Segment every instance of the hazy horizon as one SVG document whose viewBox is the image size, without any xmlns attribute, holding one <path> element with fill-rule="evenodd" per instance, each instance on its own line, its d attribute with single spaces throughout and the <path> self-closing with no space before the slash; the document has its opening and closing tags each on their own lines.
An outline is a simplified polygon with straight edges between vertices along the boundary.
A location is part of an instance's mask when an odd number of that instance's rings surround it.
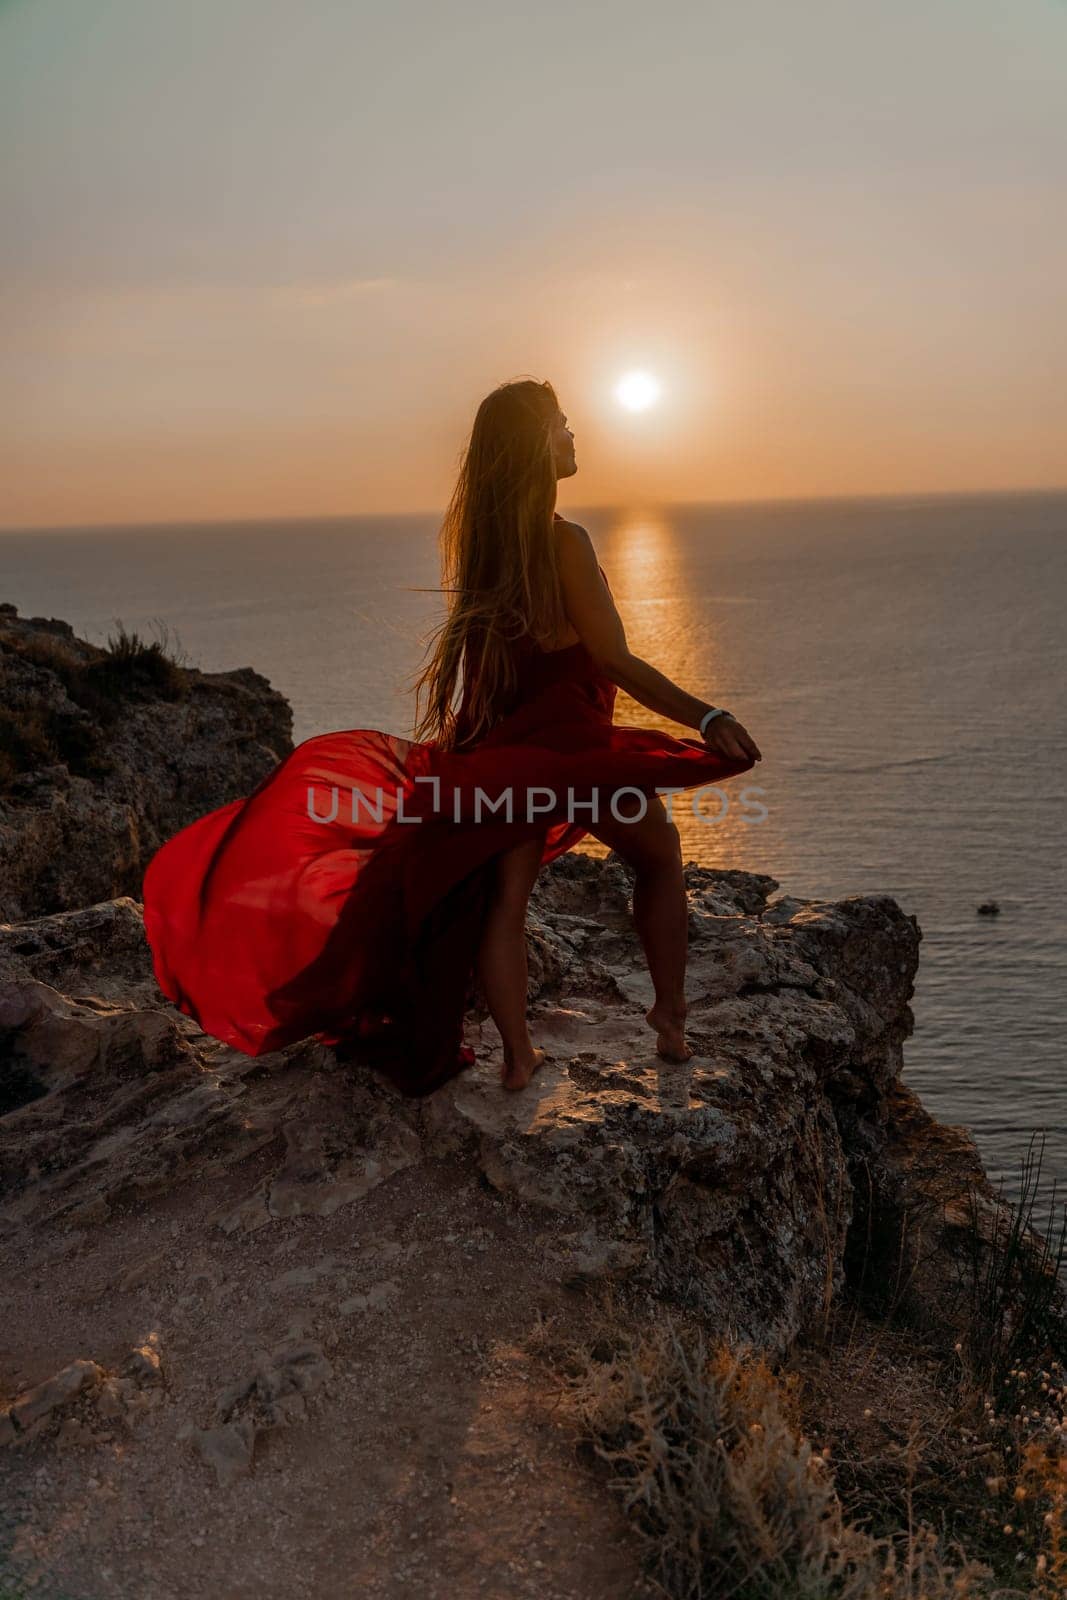
<svg viewBox="0 0 1067 1600">
<path fill-rule="evenodd" d="M 534 11 L 508 4 L 289 7 L 276 0 L 150 7 L 136 0 L 0 0 L 0 171 L 8 226 L 0 250 L 0 527 L 22 528 L 412 514 L 446 504 L 477 401 L 495 384 L 524 374 L 552 379 L 578 439 L 574 500 L 590 505 L 739 503 L 922 494 L 1055 491 L 1063 484 L 1067 415 L 1067 126 L 1067 6 L 1059 0 L 899 0 L 720 3 L 670 0 L 655 12 L 633 0 L 592 12 L 548 0 Z M 660 403 L 631 414 L 614 397 L 619 377 L 636 368 L 660 380 Z"/>
<path fill-rule="evenodd" d="M 835 505 L 892 504 L 904 501 L 928 502 L 1067 497 L 1067 483 L 1044 486 L 1028 486 L 999 489 L 902 490 L 882 493 L 725 498 L 667 499 L 597 503 L 578 501 L 568 509 L 556 506 L 562 516 L 577 512 L 634 516 L 691 508 L 773 507 Z M 251 516 L 166 519 L 139 518 L 120 522 L 97 522 L 42 524 L 0 524 L 0 533 L 118 531 L 124 528 L 173 528 L 211 526 L 266 526 L 273 523 L 349 521 L 415 518 L 443 518 L 444 506 L 411 508 L 377 512 L 353 511 L 314 515 Z"/>
</svg>

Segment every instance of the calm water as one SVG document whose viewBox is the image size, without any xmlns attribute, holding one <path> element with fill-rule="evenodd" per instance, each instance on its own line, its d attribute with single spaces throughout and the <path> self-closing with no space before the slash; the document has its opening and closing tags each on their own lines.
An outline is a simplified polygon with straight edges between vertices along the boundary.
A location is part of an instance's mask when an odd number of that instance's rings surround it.
<svg viewBox="0 0 1067 1600">
<path fill-rule="evenodd" d="M 767 819 L 756 825 L 736 803 L 718 825 L 677 811 L 688 858 L 772 874 L 790 894 L 827 897 L 867 891 L 892 894 L 925 931 L 906 1074 L 936 1116 L 972 1128 L 992 1178 L 1014 1195 L 1030 1132 L 1045 1130 L 1045 1177 L 1067 1187 L 1067 938 L 1063 873 L 1067 738 L 1061 714 L 1067 677 L 1067 495 L 605 510 L 559 507 L 590 529 L 636 650 L 695 693 L 731 707 L 757 737 L 765 759 L 732 786 L 759 785 Z M 411 732 L 411 699 L 404 691 L 435 608 L 435 519 L 424 517 L 0 533 L 0 594 L 26 614 L 56 615 L 99 643 L 117 622 L 152 635 L 154 618 L 165 623 L 192 663 L 209 670 L 252 664 L 291 700 L 297 739 L 342 726 Z M 620 696 L 618 719 L 655 725 L 652 715 Z M 999 918 L 976 916 L 978 902 L 997 899 Z"/>
</svg>

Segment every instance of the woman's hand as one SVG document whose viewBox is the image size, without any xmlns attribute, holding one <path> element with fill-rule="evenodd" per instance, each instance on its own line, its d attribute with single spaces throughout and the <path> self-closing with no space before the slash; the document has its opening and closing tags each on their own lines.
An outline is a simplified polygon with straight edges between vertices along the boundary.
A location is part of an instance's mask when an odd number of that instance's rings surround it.
<svg viewBox="0 0 1067 1600">
<path fill-rule="evenodd" d="M 742 724 L 728 713 L 724 713 L 709 722 L 704 742 L 708 749 L 732 759 L 744 759 L 761 760 L 761 751 Z"/>
</svg>

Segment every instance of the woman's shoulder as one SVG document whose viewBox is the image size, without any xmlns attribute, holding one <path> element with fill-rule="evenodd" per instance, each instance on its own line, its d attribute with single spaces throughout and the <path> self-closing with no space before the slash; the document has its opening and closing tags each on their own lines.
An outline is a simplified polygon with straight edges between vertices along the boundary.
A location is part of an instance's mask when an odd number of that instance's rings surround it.
<svg viewBox="0 0 1067 1600">
<path fill-rule="evenodd" d="M 590 535 L 582 525 L 560 517 L 557 513 L 554 525 L 558 558 L 563 565 L 561 570 L 570 572 L 579 578 L 600 566 Z"/>
<path fill-rule="evenodd" d="M 559 543 L 565 547 L 587 549 L 592 549 L 592 542 L 588 531 L 579 523 L 563 518 L 558 513 L 554 513 L 554 529 Z"/>
</svg>

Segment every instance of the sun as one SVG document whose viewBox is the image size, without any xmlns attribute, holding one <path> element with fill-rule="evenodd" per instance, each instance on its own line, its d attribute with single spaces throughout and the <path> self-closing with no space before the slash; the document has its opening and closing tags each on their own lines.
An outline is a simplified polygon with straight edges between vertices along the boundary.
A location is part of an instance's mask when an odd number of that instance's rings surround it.
<svg viewBox="0 0 1067 1600">
<path fill-rule="evenodd" d="M 658 380 L 648 372 L 640 370 L 632 370 L 623 375 L 615 385 L 614 393 L 617 400 L 625 409 L 635 412 L 644 411 L 656 403 L 661 393 L 661 386 Z"/>
</svg>

